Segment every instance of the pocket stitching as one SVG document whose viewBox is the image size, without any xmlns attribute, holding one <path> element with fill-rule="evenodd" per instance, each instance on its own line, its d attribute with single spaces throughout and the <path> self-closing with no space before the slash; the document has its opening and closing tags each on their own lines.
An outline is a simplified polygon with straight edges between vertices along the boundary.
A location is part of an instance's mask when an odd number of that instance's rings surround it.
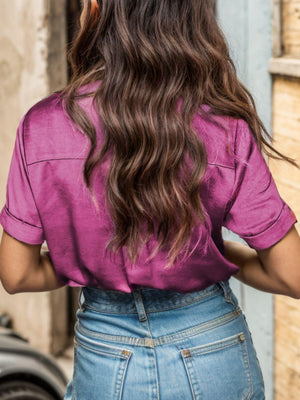
<svg viewBox="0 0 300 400">
<path fill-rule="evenodd" d="M 193 400 L 197 399 L 195 392 L 195 386 L 192 382 L 191 377 L 191 369 L 193 372 L 193 366 L 191 362 L 191 358 L 193 357 L 211 353 L 220 350 L 240 344 L 242 351 L 242 361 L 245 368 L 245 372 L 248 382 L 249 386 L 249 390 L 244 396 L 242 400 L 250 400 L 253 393 L 253 384 L 251 371 L 248 353 L 247 347 L 247 343 L 246 338 L 244 332 L 239 332 L 238 334 L 213 342 L 204 345 L 191 347 L 182 349 L 183 348 L 179 349 L 182 357 L 192 393 L 193 397 Z M 212 345 L 226 343 L 227 340 L 229 343 L 223 346 L 219 346 L 213 349 L 205 351 L 198 351 L 202 348 L 207 347 Z"/>
<path fill-rule="evenodd" d="M 101 312 L 103 314 L 107 315 L 111 315 L 120 314 L 120 311 L 114 311 L 116 312 L 109 311 L 105 311 L 95 308 L 87 303 L 84 302 L 81 307 L 80 310 L 84 312 L 87 310 L 97 313 Z M 130 315 L 135 314 L 137 313 L 135 311 L 129 312 L 131 311 L 125 313 Z"/>
<path fill-rule="evenodd" d="M 74 364 L 72 378 L 72 395 L 71 400 L 76 400 L 76 396 L 74 384 L 73 378 L 74 379 L 77 367 L 77 344 L 74 337 Z"/>
<path fill-rule="evenodd" d="M 186 351 L 188 350 L 191 355 L 195 355 L 194 356 L 202 354 L 206 354 L 210 352 L 212 352 L 235 345 L 240 342 L 244 342 L 245 341 L 245 337 L 244 332 L 239 332 L 239 333 L 223 339 L 209 343 L 204 345 L 196 346 L 187 349 L 183 349 L 180 351 Z M 204 349 L 208 347 L 213 347 L 213 348 L 206 350 Z"/>
<path fill-rule="evenodd" d="M 164 336 L 154 339 L 154 346 L 162 345 L 168 343 L 174 343 L 182 341 L 183 339 L 203 333 L 221 326 L 228 322 L 230 322 L 236 318 L 240 317 L 241 309 L 237 309 L 218 317 L 213 319 L 195 326 Z M 140 345 L 144 346 L 144 338 L 125 336 L 118 336 L 99 332 L 93 331 L 83 326 L 78 319 L 75 325 L 76 329 L 81 333 L 92 337 L 96 339 L 101 339 L 105 341 L 115 341 L 129 344 Z M 139 342 L 142 341 L 142 344 Z"/>
<path fill-rule="evenodd" d="M 87 345 L 80 340 L 81 339 L 75 338 L 77 339 L 74 339 L 77 345 L 77 346 L 81 346 L 85 348 L 86 349 L 98 354 L 114 356 L 124 359 L 129 359 L 133 353 L 129 350 L 111 346 L 102 343 L 98 343 L 92 342 L 97 346 L 101 346 L 104 348 L 108 348 L 106 352 L 103 348 L 103 351 L 99 350 L 97 350 Z M 111 351 L 108 350 L 111 349 Z"/>
<path fill-rule="evenodd" d="M 250 386 L 250 392 L 244 396 L 242 400 L 250 400 L 252 396 L 253 392 L 253 381 L 252 376 L 250 363 L 249 358 L 247 342 L 246 339 L 243 344 L 242 350 L 243 348 L 243 354 L 246 360 L 247 364 L 247 370 L 248 379 Z"/>
<path fill-rule="evenodd" d="M 183 357 L 184 366 L 185 368 L 188 379 L 190 385 L 190 389 L 193 397 L 193 400 L 196 400 L 196 398 L 194 386 L 192 382 L 188 367 L 186 358 Z"/>
<path fill-rule="evenodd" d="M 119 391 L 119 400 L 123 399 L 122 398 L 124 383 L 124 381 L 126 374 L 129 362 L 129 360 L 131 356 L 132 353 L 130 353 L 130 354 L 125 360 L 125 364 L 123 368 L 123 372 L 122 375 L 120 388 L 118 389 Z"/>
<path fill-rule="evenodd" d="M 105 356 L 117 356 L 118 359 L 120 359 L 119 370 L 116 378 L 117 382 L 119 380 L 120 384 L 116 384 L 115 389 L 115 393 L 114 398 L 121 400 L 123 392 L 124 381 L 128 367 L 129 361 L 131 357 L 132 353 L 130 350 L 124 349 L 119 349 L 125 354 L 118 354 L 98 351 L 87 346 L 75 337 L 74 340 L 75 347 L 74 348 L 76 352 L 76 365 L 77 363 L 77 356 L 78 346 L 81 346 L 89 351 Z M 73 383 L 72 392 L 72 400 L 77 400 L 76 391 L 76 387 Z M 76 371 L 74 367 L 73 378 L 77 375 L 75 373 Z M 122 375 L 119 378 L 120 371 Z M 111 345 L 110 347 L 114 348 Z"/>
</svg>

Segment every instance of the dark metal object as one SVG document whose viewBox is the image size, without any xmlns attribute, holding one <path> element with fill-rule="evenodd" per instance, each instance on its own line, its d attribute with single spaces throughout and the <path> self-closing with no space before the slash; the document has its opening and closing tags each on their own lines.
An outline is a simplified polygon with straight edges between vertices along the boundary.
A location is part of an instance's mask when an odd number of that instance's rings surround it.
<svg viewBox="0 0 300 400">
<path fill-rule="evenodd" d="M 1 315 L 0 313 L 0 327 L 3 327 L 12 328 L 12 321 L 11 317 L 7 314 L 6 313 L 2 313 Z"/>
<path fill-rule="evenodd" d="M 12 400 L 22 393 L 22 399 L 41 400 L 62 400 L 64 396 L 66 387 L 68 380 L 67 378 L 52 356 L 41 352 L 35 349 L 29 344 L 27 339 L 23 337 L 13 330 L 5 328 L 0 328 L 0 400 Z M 15 397 L 9 397 L 10 393 L 15 393 Z"/>
</svg>

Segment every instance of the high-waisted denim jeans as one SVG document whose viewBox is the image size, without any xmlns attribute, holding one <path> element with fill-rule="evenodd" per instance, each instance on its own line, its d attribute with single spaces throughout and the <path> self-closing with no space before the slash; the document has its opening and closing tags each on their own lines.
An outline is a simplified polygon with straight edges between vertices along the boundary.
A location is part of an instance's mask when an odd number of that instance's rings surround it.
<svg viewBox="0 0 300 400">
<path fill-rule="evenodd" d="M 130 293 L 86 287 L 81 288 L 79 299 L 79 307 L 76 313 L 74 344 L 74 365 L 73 376 L 67 386 L 64 400 L 224 400 L 264 400 L 264 382 L 260 366 L 245 317 L 231 288 L 228 281 L 221 281 L 202 290 L 190 293 L 186 293 L 150 288 L 139 288 Z"/>
</svg>

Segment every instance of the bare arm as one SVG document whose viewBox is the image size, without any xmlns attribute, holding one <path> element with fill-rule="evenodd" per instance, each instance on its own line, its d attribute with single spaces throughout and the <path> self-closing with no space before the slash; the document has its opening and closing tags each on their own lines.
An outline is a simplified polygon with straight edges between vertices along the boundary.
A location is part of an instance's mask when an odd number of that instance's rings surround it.
<svg viewBox="0 0 300 400">
<path fill-rule="evenodd" d="M 16 293 L 25 292 L 33 292 L 50 291 L 65 286 L 60 282 L 59 282 L 55 273 L 51 260 L 49 251 L 41 251 L 39 262 L 36 266 L 32 268 L 27 276 L 24 280 L 19 282 L 18 286 L 13 290 L 15 290 L 12 294 Z"/>
<path fill-rule="evenodd" d="M 263 250 L 257 251 L 237 242 L 228 241 L 224 241 L 226 252 L 225 257 L 230 261 L 240 267 L 240 271 L 233 276 L 242 282 L 259 290 L 271 293 L 284 295 L 298 299 L 300 298 L 300 237 L 294 225 L 287 234 L 279 242 L 267 249 Z"/>
<path fill-rule="evenodd" d="M 0 279 L 4 288 L 8 293 L 13 294 L 24 292 L 32 292 L 47 291 L 59 288 L 63 286 L 58 280 L 54 270 L 48 250 L 41 250 L 41 245 L 33 245 L 22 242 L 9 235 L 4 229 L 0 245 Z"/>
<path fill-rule="evenodd" d="M 264 266 L 266 271 L 270 277 L 276 280 L 280 280 L 292 289 L 298 299 L 300 298 L 300 237 L 295 226 L 295 224 L 282 239 L 269 249 L 257 251 L 258 255 Z"/>
</svg>

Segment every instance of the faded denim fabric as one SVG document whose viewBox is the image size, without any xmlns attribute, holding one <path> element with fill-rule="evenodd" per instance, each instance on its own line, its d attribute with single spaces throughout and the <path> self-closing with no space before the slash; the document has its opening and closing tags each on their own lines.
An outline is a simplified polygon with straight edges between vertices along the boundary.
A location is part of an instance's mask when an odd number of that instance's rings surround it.
<svg viewBox="0 0 300 400">
<path fill-rule="evenodd" d="M 227 281 L 220 281 L 200 291 L 186 294 L 166 290 L 143 288 L 136 289 L 131 293 L 104 290 L 87 287 L 81 288 L 74 332 L 74 365 L 73 376 L 67 386 L 64 400 L 200 400 L 265 400 L 264 380 L 261 369 L 244 314 L 239 306 L 238 301 Z"/>
</svg>

